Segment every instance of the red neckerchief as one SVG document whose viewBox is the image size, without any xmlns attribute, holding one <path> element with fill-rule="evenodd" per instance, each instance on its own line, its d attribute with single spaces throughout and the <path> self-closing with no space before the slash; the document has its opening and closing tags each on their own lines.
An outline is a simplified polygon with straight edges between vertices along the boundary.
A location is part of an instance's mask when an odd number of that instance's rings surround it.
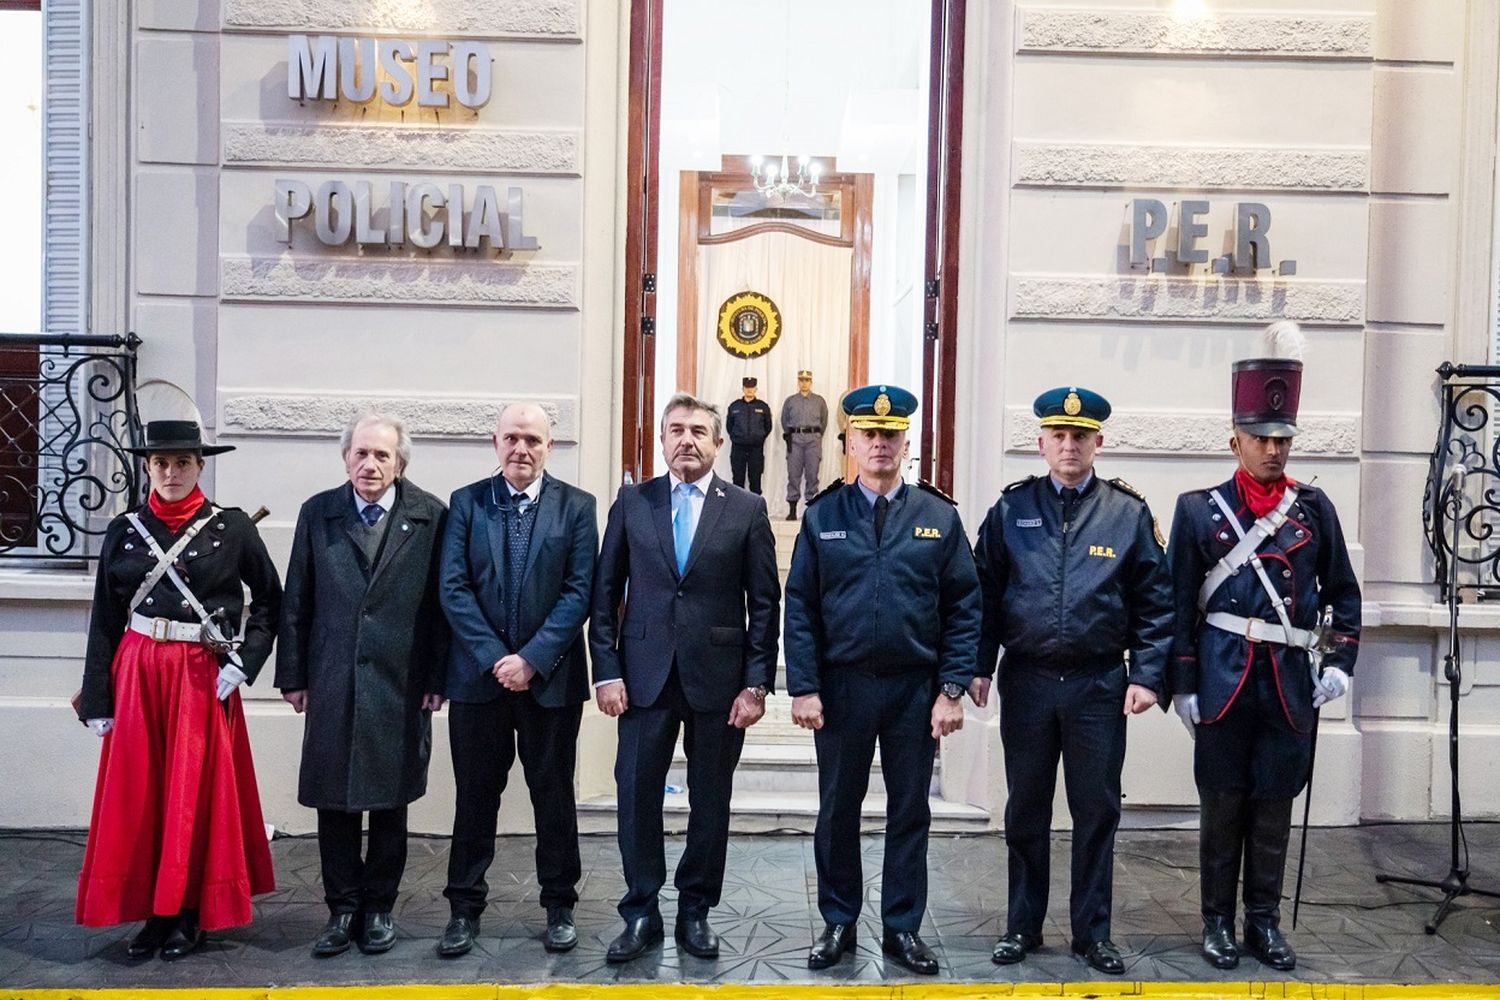
<svg viewBox="0 0 1500 1000">
<path fill-rule="evenodd" d="M 192 491 L 179 501 L 169 502 L 162 499 L 155 490 L 151 491 L 148 500 L 148 505 L 152 513 L 175 534 L 196 514 L 201 506 L 207 501 L 199 486 L 195 486 Z"/>
<path fill-rule="evenodd" d="M 1295 485 L 1295 481 L 1283 474 L 1278 480 L 1268 484 L 1263 484 L 1250 475 L 1243 467 L 1239 467 L 1235 474 L 1235 482 L 1241 497 L 1250 511 L 1257 519 L 1266 515 L 1276 508 L 1283 498 L 1286 490 L 1290 486 Z"/>
</svg>

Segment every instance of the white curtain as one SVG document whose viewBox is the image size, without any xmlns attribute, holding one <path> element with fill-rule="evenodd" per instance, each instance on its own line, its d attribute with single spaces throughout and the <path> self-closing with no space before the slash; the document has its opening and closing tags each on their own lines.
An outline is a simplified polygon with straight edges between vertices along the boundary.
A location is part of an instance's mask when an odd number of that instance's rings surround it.
<svg viewBox="0 0 1500 1000">
<path fill-rule="evenodd" d="M 823 245 L 787 233 L 764 233 L 731 243 L 699 247 L 698 396 L 725 408 L 741 394 L 741 377 L 754 375 L 759 381 L 759 397 L 771 406 L 775 427 L 766 444 L 766 465 L 761 487 L 773 517 L 786 513 L 786 447 L 781 436 L 780 413 L 784 399 L 797 391 L 796 375 L 799 368 L 813 371 L 813 390 L 828 402 L 829 418 L 819 475 L 820 486 L 842 474 L 842 458 L 837 433 L 839 400 L 848 389 L 849 322 L 852 248 Z M 730 297 L 745 290 L 765 294 L 778 306 L 783 324 L 780 340 L 768 353 L 747 361 L 731 354 L 719 344 L 716 334 L 719 307 Z M 715 467 L 720 476 L 731 479 L 728 440 Z M 837 220 L 829 220 L 826 231 L 838 233 Z M 742 220 L 744 226 L 757 220 Z"/>
</svg>

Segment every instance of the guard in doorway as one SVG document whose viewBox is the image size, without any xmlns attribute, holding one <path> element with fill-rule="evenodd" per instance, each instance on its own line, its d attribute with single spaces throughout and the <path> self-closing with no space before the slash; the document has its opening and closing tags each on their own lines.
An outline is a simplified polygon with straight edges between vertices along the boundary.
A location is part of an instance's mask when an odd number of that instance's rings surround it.
<svg viewBox="0 0 1500 1000">
<path fill-rule="evenodd" d="M 1241 952 L 1233 934 L 1236 889 L 1242 866 L 1246 948 L 1264 964 L 1283 971 L 1295 968 L 1296 955 L 1279 929 L 1279 912 L 1293 801 L 1308 781 L 1317 708 L 1343 695 L 1358 652 L 1362 598 L 1335 509 L 1325 493 L 1284 474 L 1296 426 L 1302 375 L 1302 336 L 1295 323 L 1280 320 L 1265 331 L 1269 356 L 1233 364 L 1231 449 L 1240 463 L 1232 479 L 1215 487 L 1181 494 L 1176 505 L 1170 548 L 1176 617 L 1170 684 L 1175 709 L 1195 738 L 1195 777 L 1200 797 L 1200 881 L 1204 959 L 1219 969 L 1236 968 Z"/>
<path fill-rule="evenodd" d="M 818 479 L 823 435 L 828 425 L 828 408 L 825 398 L 812 392 L 813 376 L 811 370 L 803 369 L 798 371 L 798 392 L 785 399 L 781 412 L 782 435 L 787 445 L 787 498 L 790 508 L 785 520 L 796 521 L 799 497 L 810 501 L 818 492 Z"/>
<path fill-rule="evenodd" d="M 727 430 L 731 443 L 731 466 L 734 485 L 744 488 L 757 495 L 761 494 L 761 479 L 764 468 L 764 442 L 773 429 L 771 408 L 765 401 L 757 399 L 758 381 L 753 375 L 742 378 L 742 398 L 729 403 L 727 414 Z"/>
</svg>

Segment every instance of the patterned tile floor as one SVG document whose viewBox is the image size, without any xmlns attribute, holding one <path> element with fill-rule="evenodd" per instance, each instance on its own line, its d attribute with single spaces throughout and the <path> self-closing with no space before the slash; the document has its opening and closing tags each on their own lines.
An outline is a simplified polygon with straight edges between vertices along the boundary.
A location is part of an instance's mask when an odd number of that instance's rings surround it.
<svg viewBox="0 0 1500 1000">
<path fill-rule="evenodd" d="M 313 960 L 307 950 L 323 923 L 316 843 L 307 839 L 281 839 L 273 845 L 280 889 L 258 900 L 254 924 L 215 935 L 204 953 L 179 963 L 129 961 L 124 944 L 135 928 L 84 929 L 72 923 L 73 894 L 82 852 L 81 833 L 0 832 L 0 988 L 483 982 L 882 982 L 910 978 L 883 958 L 877 945 L 881 841 L 866 837 L 863 846 L 868 887 L 858 955 L 832 970 L 814 974 L 805 969 L 805 952 L 818 922 L 811 839 L 798 836 L 735 836 L 723 900 L 711 917 L 724 945 L 717 963 L 681 954 L 671 942 L 646 958 L 618 967 L 604 962 L 605 947 L 620 926 L 613 906 L 623 887 L 613 837 L 584 837 L 578 949 L 564 956 L 547 955 L 538 942 L 545 920 L 538 905 L 530 837 L 502 838 L 491 875 L 492 895 L 476 951 L 452 962 L 436 958 L 432 947 L 448 915 L 441 893 L 447 857 L 446 840 L 413 838 L 402 900 L 395 915 L 400 939 L 390 954 Z M 1278 979 L 1344 983 L 1500 982 L 1500 900 L 1467 897 L 1432 937 L 1421 930 L 1432 909 L 1430 893 L 1377 885 L 1376 870 L 1440 878 L 1447 855 L 1447 829 L 1439 825 L 1401 825 L 1313 831 L 1301 926 L 1291 937 L 1302 958 L 1294 975 L 1284 977 L 1248 959 L 1233 973 L 1217 973 L 1197 955 L 1196 835 L 1190 832 L 1132 831 L 1119 836 L 1115 892 L 1114 940 L 1125 950 L 1128 981 L 1234 981 Z M 998 969 L 987 958 L 1004 920 L 1005 878 L 1004 842 L 997 836 L 933 838 L 930 851 L 931 887 L 924 937 L 939 951 L 945 979 L 978 982 L 1060 982 L 1100 978 L 1068 953 L 1066 923 L 1068 838 L 1059 834 L 1054 843 L 1052 906 L 1044 948 L 1021 965 Z M 1473 824 L 1468 831 L 1477 886 L 1500 887 L 1500 825 Z M 680 837 L 668 840 L 669 864 L 681 851 Z M 668 922 L 675 912 L 670 894 L 663 906 Z"/>
</svg>

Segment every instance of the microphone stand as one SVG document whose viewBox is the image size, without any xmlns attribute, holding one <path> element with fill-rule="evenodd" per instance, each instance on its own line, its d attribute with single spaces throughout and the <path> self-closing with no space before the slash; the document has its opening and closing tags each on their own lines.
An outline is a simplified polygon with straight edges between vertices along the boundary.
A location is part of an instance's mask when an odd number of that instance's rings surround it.
<svg viewBox="0 0 1500 1000">
<path fill-rule="evenodd" d="M 1384 874 L 1376 874 L 1377 883 L 1408 885 L 1436 889 L 1444 895 L 1431 918 L 1424 925 L 1425 932 L 1433 936 L 1459 896 L 1473 895 L 1500 899 L 1500 893 L 1470 886 L 1466 840 L 1463 836 L 1459 778 L 1459 717 L 1461 670 L 1458 623 L 1459 611 L 1458 575 L 1457 571 L 1463 473 L 1456 470 L 1442 506 L 1446 512 L 1451 508 L 1452 530 L 1447 593 L 1449 615 L 1448 646 L 1444 669 L 1449 688 L 1450 711 L 1449 728 L 1449 760 L 1451 779 L 1450 870 L 1442 880 L 1430 880 Z M 1460 856 L 1461 838 L 1464 849 L 1462 862 Z"/>
</svg>

